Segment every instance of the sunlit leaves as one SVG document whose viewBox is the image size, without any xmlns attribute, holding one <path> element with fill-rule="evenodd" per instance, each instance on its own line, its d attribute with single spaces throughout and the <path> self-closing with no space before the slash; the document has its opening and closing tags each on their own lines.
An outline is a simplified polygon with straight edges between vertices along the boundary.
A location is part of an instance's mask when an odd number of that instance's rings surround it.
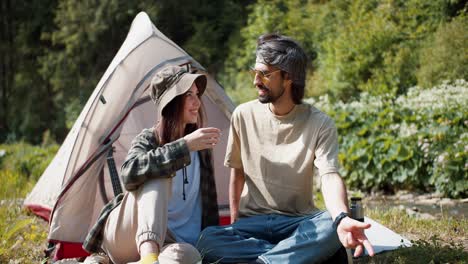
<svg viewBox="0 0 468 264">
<path fill-rule="evenodd" d="M 468 123 L 468 82 L 460 80 L 453 83 L 445 83 L 431 89 L 423 89 L 416 87 L 410 88 L 407 95 L 398 97 L 392 100 L 366 94 L 361 94 L 361 100 L 349 103 L 337 102 L 333 103 L 325 96 L 315 102 L 311 100 L 316 106 L 329 114 L 335 121 L 340 137 L 340 150 L 339 159 L 342 165 L 342 173 L 350 187 L 364 190 L 383 189 L 393 191 L 400 189 L 435 191 L 454 197 L 463 197 L 467 195 L 468 189 L 468 134 L 466 130 Z"/>
</svg>

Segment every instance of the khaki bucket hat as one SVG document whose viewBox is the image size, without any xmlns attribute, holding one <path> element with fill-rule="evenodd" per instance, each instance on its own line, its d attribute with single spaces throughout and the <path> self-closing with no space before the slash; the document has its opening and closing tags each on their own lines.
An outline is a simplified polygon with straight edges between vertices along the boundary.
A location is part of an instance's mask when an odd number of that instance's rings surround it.
<svg viewBox="0 0 468 264">
<path fill-rule="evenodd" d="M 205 75 L 199 74 L 189 73 L 186 67 L 176 66 L 166 66 L 156 73 L 151 82 L 151 92 L 150 94 L 151 98 L 155 104 L 157 109 L 158 118 L 162 116 L 162 112 L 165 106 L 171 102 L 174 98 L 187 92 L 191 87 L 194 82 L 195 82 L 200 95 L 202 95 L 206 89 L 207 79 Z"/>
</svg>

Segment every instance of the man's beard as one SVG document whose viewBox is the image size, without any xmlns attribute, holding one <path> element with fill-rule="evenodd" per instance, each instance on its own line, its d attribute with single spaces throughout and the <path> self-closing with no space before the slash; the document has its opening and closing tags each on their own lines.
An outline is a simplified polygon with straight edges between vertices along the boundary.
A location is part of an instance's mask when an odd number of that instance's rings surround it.
<svg viewBox="0 0 468 264">
<path fill-rule="evenodd" d="M 270 103 L 274 103 L 283 95 L 285 91 L 284 87 L 281 87 L 282 89 L 279 95 L 276 96 L 272 95 L 271 94 L 271 89 L 266 86 L 262 85 L 262 86 L 256 88 L 259 89 L 266 91 L 265 95 L 259 95 L 258 98 L 259 102 L 264 103 L 262 104 Z"/>
</svg>

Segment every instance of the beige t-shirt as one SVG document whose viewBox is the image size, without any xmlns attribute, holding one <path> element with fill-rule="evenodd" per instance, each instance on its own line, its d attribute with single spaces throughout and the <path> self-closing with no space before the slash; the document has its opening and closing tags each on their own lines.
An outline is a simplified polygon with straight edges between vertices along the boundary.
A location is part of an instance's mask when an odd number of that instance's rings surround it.
<svg viewBox="0 0 468 264">
<path fill-rule="evenodd" d="M 268 104 L 263 104 L 256 100 L 241 105 L 236 108 L 232 116 L 225 160 L 225 166 L 233 168 L 243 168 L 245 175 L 245 185 L 241 195 L 239 212 L 240 216 L 275 213 L 294 216 L 310 214 L 317 210 L 313 203 L 312 194 L 314 164 L 318 169 L 319 176 L 331 173 L 338 173 L 338 153 L 337 132 L 333 122 L 328 116 L 311 105 L 305 104 L 296 105 L 292 111 L 284 116 L 276 116 L 269 109 Z"/>
</svg>

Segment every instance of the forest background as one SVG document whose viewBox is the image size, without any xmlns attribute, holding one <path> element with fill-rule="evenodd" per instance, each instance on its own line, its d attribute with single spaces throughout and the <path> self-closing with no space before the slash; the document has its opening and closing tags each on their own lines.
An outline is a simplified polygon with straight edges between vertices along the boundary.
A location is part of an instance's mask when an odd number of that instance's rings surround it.
<svg viewBox="0 0 468 264">
<path fill-rule="evenodd" d="M 454 198 L 466 197 L 468 189 L 467 163 L 468 87 L 468 29 L 467 5 L 465 1 L 449 0 L 309 0 L 257 0 L 185 1 L 181 0 L 135 1 L 114 0 L 94 1 L 51 0 L 37 1 L 19 1 L 5 0 L 0 3 L 1 24 L 0 63 L 0 143 L 28 142 L 35 145 L 62 142 L 97 83 L 125 38 L 132 20 L 139 11 L 145 10 L 159 29 L 214 74 L 235 102 L 240 103 L 255 98 L 255 91 L 247 71 L 254 63 L 255 42 L 258 36 L 266 32 L 281 32 L 298 40 L 306 50 L 309 60 L 306 97 L 336 121 L 340 136 L 340 160 L 343 166 L 342 173 L 349 185 L 364 191 L 381 190 L 392 192 L 399 189 L 435 191 Z"/>
</svg>

